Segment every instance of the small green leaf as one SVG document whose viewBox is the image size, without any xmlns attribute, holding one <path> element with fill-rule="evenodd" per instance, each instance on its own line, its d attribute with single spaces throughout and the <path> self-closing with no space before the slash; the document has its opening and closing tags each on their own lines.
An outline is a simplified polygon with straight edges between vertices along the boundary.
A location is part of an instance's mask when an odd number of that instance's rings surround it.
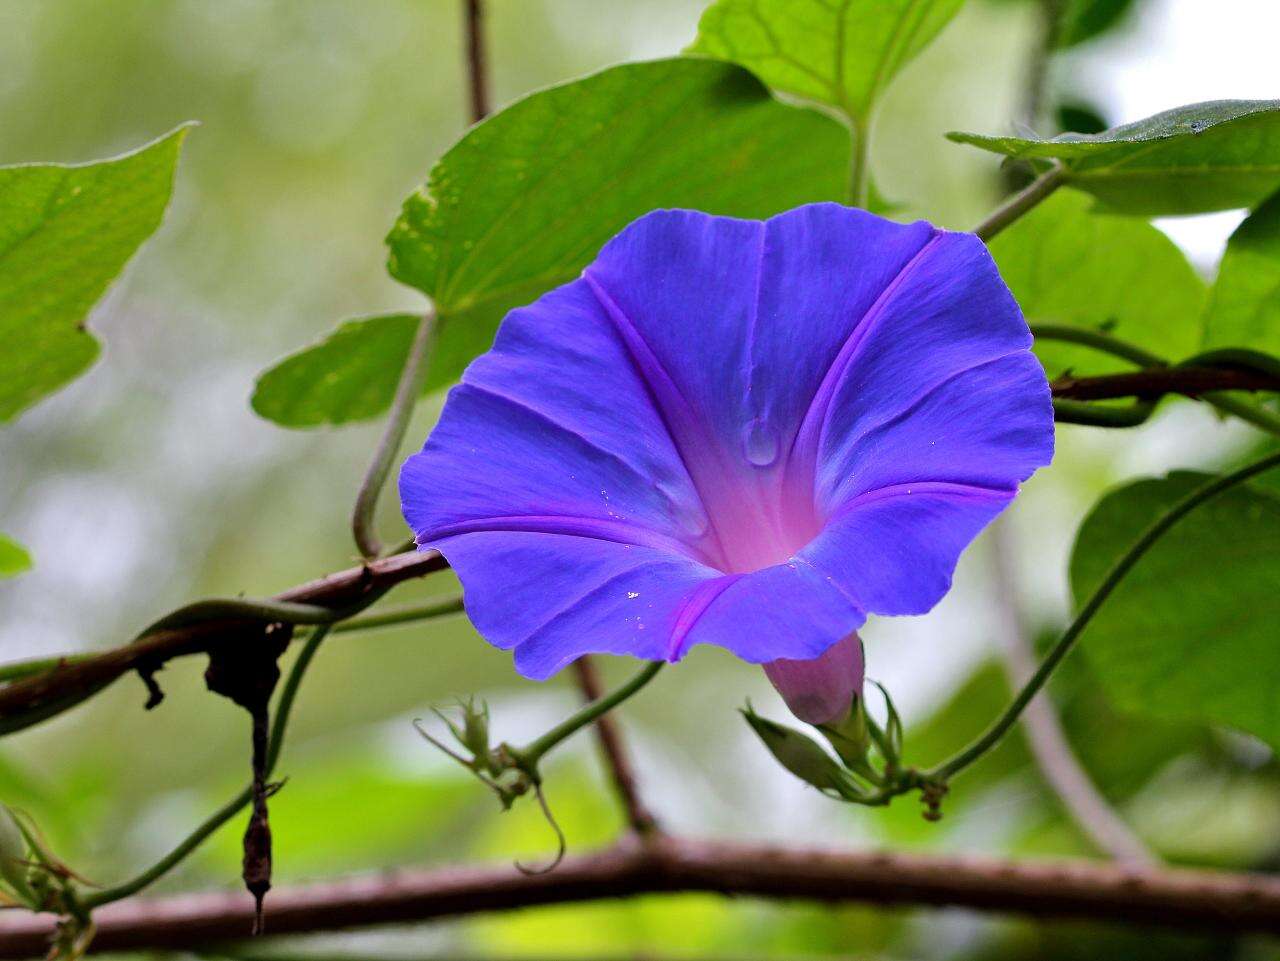
<svg viewBox="0 0 1280 961">
<path fill-rule="evenodd" d="M 14 577 L 32 568 L 32 560 L 28 552 L 20 544 L 3 534 L 0 534 L 0 579 Z"/>
<path fill-rule="evenodd" d="M 1280 617 L 1280 499 L 1252 486 L 1235 487 L 1204 504 L 1173 527 L 1123 580 L 1085 631 L 1081 642 L 1105 691 L 1119 706 L 1134 713 L 1169 719 L 1199 719 L 1240 728 L 1280 748 L 1280 648 L 1275 641 Z M 1077 605 L 1090 596 L 1113 563 L 1157 516 L 1210 478 L 1181 471 L 1166 478 L 1138 481 L 1106 495 L 1084 521 L 1072 552 L 1071 581 Z"/>
<path fill-rule="evenodd" d="M 111 160 L 76 166 L 36 164 L 0 168 L 0 344 L 0 422 L 7 420 L 83 372 L 99 354 L 99 343 L 84 327 L 86 315 L 144 240 L 156 230 L 167 206 L 180 147 L 188 128 L 183 127 L 134 152 Z"/>
<path fill-rule="evenodd" d="M 1204 343 L 1206 348 L 1241 347 L 1280 356 L 1280 192 L 1253 212 L 1230 237 L 1212 292 L 1205 322 Z"/>
<path fill-rule="evenodd" d="M 704 11 L 690 51 L 741 64 L 775 89 L 837 108 L 857 124 L 865 123 L 876 102 L 897 72 L 935 38 L 962 6 L 961 0 L 718 0 Z"/>
<path fill-rule="evenodd" d="M 957 132 L 948 135 L 951 139 L 1042 166 L 1055 159 L 1063 163 L 1069 183 L 1087 192 L 1115 211 L 1146 216 L 1188 214 L 1253 206 L 1280 187 L 1280 101 L 1239 101 L 1223 100 L 1180 107 L 1140 121 L 1093 134 L 1063 134 L 1051 139 L 988 136 Z"/>
<path fill-rule="evenodd" d="M 285 427 L 306 428 L 326 424 L 341 424 L 375 417 L 389 408 L 421 317 L 408 314 L 395 314 L 346 321 L 321 341 L 283 359 L 259 377 L 251 402 L 257 414 Z"/>
<path fill-rule="evenodd" d="M 807 202 L 840 198 L 849 157 L 848 136 L 833 119 L 776 102 L 756 78 L 740 67 L 699 58 L 676 58 L 617 66 L 580 80 L 534 93 L 471 129 L 434 167 L 428 185 L 410 197 L 388 239 L 392 276 L 430 295 L 442 320 L 427 381 L 434 388 L 455 380 L 467 362 L 488 347 L 504 313 L 575 277 L 609 238 L 634 219 L 658 207 L 689 207 L 739 217 L 764 217 Z"/>
<path fill-rule="evenodd" d="M 1138 219 L 1090 211 L 1091 202 L 1083 193 L 1061 189 L 992 240 L 990 250 L 1002 274 L 1029 321 L 1103 330 L 1171 360 L 1179 360 L 1199 350 L 1206 285 L 1177 246 L 1155 227 Z M 1132 365 L 1086 348 L 1048 341 L 1036 343 L 1036 351 L 1052 377 L 1069 369 L 1082 376 L 1131 369 Z"/>
</svg>

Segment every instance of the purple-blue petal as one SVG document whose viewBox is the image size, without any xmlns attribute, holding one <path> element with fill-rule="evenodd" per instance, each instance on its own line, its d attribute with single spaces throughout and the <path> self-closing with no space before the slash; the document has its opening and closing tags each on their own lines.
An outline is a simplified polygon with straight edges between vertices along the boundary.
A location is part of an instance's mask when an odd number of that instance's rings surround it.
<svg viewBox="0 0 1280 961">
<path fill-rule="evenodd" d="M 873 613 L 920 613 L 946 592 L 959 552 L 1052 454 L 1052 415 L 1045 377 L 1030 353 L 1027 327 L 980 241 L 923 224 L 901 225 L 826 203 L 800 208 L 766 222 L 731 220 L 688 211 L 659 211 L 640 219 L 609 243 L 580 279 L 507 316 L 493 349 L 469 367 L 422 452 L 409 459 L 400 477 L 403 509 L 422 546 L 438 547 L 458 570 L 475 626 L 497 646 L 515 649 L 517 668 L 527 676 L 543 678 L 584 653 L 600 651 L 675 661 L 696 643 L 718 644 L 753 662 L 814 659 Z"/>
</svg>

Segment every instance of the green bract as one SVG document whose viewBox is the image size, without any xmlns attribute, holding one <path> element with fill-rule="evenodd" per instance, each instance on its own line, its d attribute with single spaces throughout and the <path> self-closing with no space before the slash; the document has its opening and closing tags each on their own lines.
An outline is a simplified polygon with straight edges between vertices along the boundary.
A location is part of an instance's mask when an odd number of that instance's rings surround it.
<svg viewBox="0 0 1280 961">
<path fill-rule="evenodd" d="M 37 164 L 0 168 L 0 345 L 0 423 L 10 418 L 80 374 L 98 356 L 99 343 L 85 328 L 85 316 L 143 241 L 157 229 L 168 202 L 179 150 L 188 128 L 184 126 L 145 147 L 115 159 L 78 166 Z"/>
<path fill-rule="evenodd" d="M 1113 211 L 1152 216 L 1196 213 L 1253 206 L 1280 187 L 1280 101 L 1223 100 L 1185 106 L 1093 135 L 1065 134 L 1049 139 L 992 136 L 955 132 L 947 135 L 954 140 L 1042 166 L 1055 159 L 1063 164 L 1068 182 L 1089 193 Z"/>
<path fill-rule="evenodd" d="M 1089 625 L 1081 641 L 1105 690 L 1120 706 L 1135 713 L 1171 719 L 1200 719 L 1231 725 L 1280 747 L 1280 650 L 1275 643 L 1280 614 L 1280 499 L 1258 488 L 1243 485 L 1217 496 L 1177 523 L 1128 575 Z M 1116 559 L 1154 518 L 1209 479 L 1203 474 L 1179 472 L 1158 480 L 1143 480 L 1111 492 L 1096 505 L 1079 530 L 1071 561 L 1071 587 L 1078 604 L 1091 594 Z"/>
</svg>

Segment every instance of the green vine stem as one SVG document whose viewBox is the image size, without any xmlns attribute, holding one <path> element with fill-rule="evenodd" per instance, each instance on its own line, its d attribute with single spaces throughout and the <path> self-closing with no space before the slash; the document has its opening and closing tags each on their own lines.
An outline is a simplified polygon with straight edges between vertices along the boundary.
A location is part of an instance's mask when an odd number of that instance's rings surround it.
<svg viewBox="0 0 1280 961">
<path fill-rule="evenodd" d="M 850 128 L 851 147 L 847 204 L 851 206 L 865 209 L 868 203 L 869 185 L 868 163 L 869 159 L 869 123 L 864 120 L 852 120 Z"/>
<path fill-rule="evenodd" d="M 1179 521 L 1198 507 L 1220 494 L 1263 472 L 1280 465 L 1280 452 L 1276 452 L 1235 471 L 1210 481 L 1182 499 L 1151 524 L 1126 552 L 1115 563 L 1027 683 L 1000 717 L 974 742 L 950 759 L 921 774 L 922 782 L 944 784 L 995 746 L 1018 720 L 1027 705 L 1046 683 L 1056 668 L 1070 651 L 1095 614 L 1124 578 L 1155 543 Z"/>
<path fill-rule="evenodd" d="M 506 747 L 507 751 L 520 769 L 536 784 L 539 780 L 537 766 L 542 757 L 557 745 L 638 692 L 654 678 L 666 662 L 655 661 L 647 664 L 629 681 L 602 697 L 585 705 L 568 718 L 522 748 Z"/>
<path fill-rule="evenodd" d="M 1060 164 L 1055 163 L 1022 190 L 1008 198 L 972 231 L 981 240 L 988 242 L 999 233 L 1050 195 L 1067 181 L 1065 170 Z"/>
<path fill-rule="evenodd" d="M 463 598 L 459 595 L 453 595 L 418 604 L 406 605 L 395 607 L 379 613 L 353 618 L 333 625 L 330 629 L 332 633 L 362 632 L 386 627 L 427 620 L 463 612 Z"/>
<path fill-rule="evenodd" d="M 373 530 L 377 503 L 407 429 L 427 372 L 427 362 L 437 323 L 436 311 L 433 305 L 424 314 L 419 324 L 404 365 L 384 431 L 358 491 L 352 515 L 352 532 L 357 546 L 364 558 L 374 558 L 382 552 L 382 545 Z"/>
<path fill-rule="evenodd" d="M 137 876 L 116 886 L 97 891 L 81 899 L 85 909 L 91 909 L 135 895 L 166 874 L 185 859 L 209 837 L 246 807 L 252 801 L 252 789 L 248 786 L 234 798 L 214 813 L 165 856 Z M 293 664 L 276 706 L 267 755 L 266 771 L 268 778 L 274 770 L 281 753 L 291 713 L 304 675 L 329 630 L 325 624 L 311 633 Z"/>
</svg>

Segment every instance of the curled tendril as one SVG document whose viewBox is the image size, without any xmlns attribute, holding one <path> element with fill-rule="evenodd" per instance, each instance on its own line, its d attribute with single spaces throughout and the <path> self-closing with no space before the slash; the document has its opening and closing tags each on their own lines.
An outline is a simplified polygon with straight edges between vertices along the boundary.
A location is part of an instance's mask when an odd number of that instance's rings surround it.
<svg viewBox="0 0 1280 961">
<path fill-rule="evenodd" d="M 544 792 L 540 783 L 534 783 L 535 794 L 545 819 L 555 834 L 557 841 L 557 851 L 550 863 L 542 867 L 532 867 L 515 860 L 514 865 L 522 874 L 530 876 L 547 874 L 556 869 L 563 860 L 567 850 L 567 842 L 563 831 L 554 816 L 546 799 Z"/>
</svg>

